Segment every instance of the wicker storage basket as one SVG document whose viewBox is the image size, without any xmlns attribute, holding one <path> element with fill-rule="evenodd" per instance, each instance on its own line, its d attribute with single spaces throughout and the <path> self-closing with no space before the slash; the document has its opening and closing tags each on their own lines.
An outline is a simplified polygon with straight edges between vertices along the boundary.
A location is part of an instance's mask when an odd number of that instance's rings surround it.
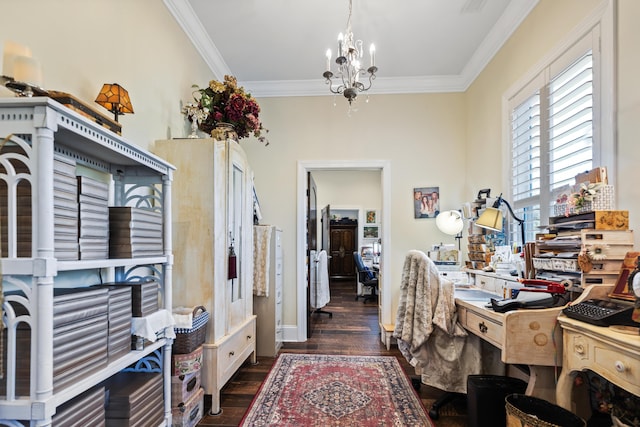
<svg viewBox="0 0 640 427">
<path fill-rule="evenodd" d="M 203 306 L 198 306 L 193 309 L 193 319 L 191 328 L 173 328 L 176 335 L 172 348 L 172 352 L 176 354 L 187 354 L 192 352 L 205 342 L 206 325 L 209 319 L 209 314 Z"/>
</svg>

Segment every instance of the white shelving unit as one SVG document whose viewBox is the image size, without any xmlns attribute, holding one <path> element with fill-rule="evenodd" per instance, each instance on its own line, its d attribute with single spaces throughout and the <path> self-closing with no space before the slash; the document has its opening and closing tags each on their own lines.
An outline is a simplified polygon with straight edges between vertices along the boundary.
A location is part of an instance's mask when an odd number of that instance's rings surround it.
<svg viewBox="0 0 640 427">
<path fill-rule="evenodd" d="M 283 310 L 282 300 L 283 270 L 282 230 L 275 226 L 269 226 L 272 228 L 270 244 L 269 273 L 268 284 L 269 292 L 269 296 L 253 296 L 254 306 L 254 313 L 257 317 L 257 356 L 275 357 L 282 346 L 283 340 L 283 326 L 282 322 Z"/>
<path fill-rule="evenodd" d="M 174 168 L 171 164 L 125 140 L 120 136 L 51 99 L 45 97 L 0 99 L 0 141 L 9 136 L 18 153 L 4 152 L 0 155 L 1 177 L 8 194 L 1 202 L 7 213 L 2 219 L 8 238 L 2 252 L 3 289 L 5 296 L 3 307 L 4 332 L 7 344 L 3 383 L 6 393 L 0 397 L 0 424 L 11 426 L 35 425 L 42 426 L 50 425 L 56 408 L 124 369 L 161 372 L 164 385 L 164 425 L 171 425 L 170 363 L 172 339 L 164 338 L 164 331 L 158 331 L 158 339 L 141 350 L 132 351 L 96 369 L 91 370 L 68 386 L 54 388 L 53 332 L 54 328 L 54 287 L 82 287 L 94 284 L 84 280 L 89 274 L 124 282 L 143 273 L 154 276 L 161 285 L 161 308 L 172 310 L 171 182 Z M 54 209 L 54 156 L 61 156 L 76 162 L 77 167 L 108 178 L 112 184 L 111 206 L 126 206 L 150 208 L 163 213 L 163 255 L 144 258 L 64 261 L 56 259 Z M 31 257 L 17 257 L 18 238 L 15 229 L 21 216 L 14 190 L 20 182 L 27 182 L 31 190 Z M 16 330 L 21 323 L 30 326 L 30 361 L 16 360 Z M 29 367 L 29 395 L 19 395 L 16 385 L 19 371 L 26 363 Z M 17 162 L 28 172 L 16 171 L 12 165 Z"/>
</svg>

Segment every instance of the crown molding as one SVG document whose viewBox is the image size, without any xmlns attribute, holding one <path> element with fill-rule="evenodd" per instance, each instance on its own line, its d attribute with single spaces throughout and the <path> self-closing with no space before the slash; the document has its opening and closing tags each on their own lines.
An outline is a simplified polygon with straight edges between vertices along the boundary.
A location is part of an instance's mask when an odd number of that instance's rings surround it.
<svg viewBox="0 0 640 427">
<path fill-rule="evenodd" d="M 465 92 L 531 11 L 538 4 L 539 0 L 512 0 L 506 9 L 459 75 L 419 76 L 389 78 L 381 77 L 376 78 L 375 83 L 367 94 L 399 94 L 424 93 Z M 193 44 L 211 70 L 216 79 L 222 80 L 225 74 L 233 75 L 214 43 L 210 38 L 187 0 L 163 0 L 166 6 Z M 265 81 L 245 81 L 239 82 L 255 97 L 332 96 L 322 78 L 311 80 Z"/>
<path fill-rule="evenodd" d="M 204 28 L 200 20 L 187 0 L 163 0 L 165 5 L 181 27 L 203 59 L 209 67 L 216 79 L 221 80 L 227 75 L 233 74 L 224 59 Z"/>
<path fill-rule="evenodd" d="M 475 52 L 465 66 L 462 75 L 465 81 L 465 90 L 468 88 L 516 30 L 528 15 L 538 4 L 539 0 L 512 0 L 509 5 Z"/>
</svg>

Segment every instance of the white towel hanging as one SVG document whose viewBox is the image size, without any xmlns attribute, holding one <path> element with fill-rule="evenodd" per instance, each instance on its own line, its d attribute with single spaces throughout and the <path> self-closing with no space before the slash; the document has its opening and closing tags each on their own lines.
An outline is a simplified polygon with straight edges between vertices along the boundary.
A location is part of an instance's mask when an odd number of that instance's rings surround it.
<svg viewBox="0 0 640 427">
<path fill-rule="evenodd" d="M 316 271 L 315 278 L 311 283 L 311 290 L 310 288 L 311 299 L 310 303 L 313 309 L 320 309 L 330 302 L 330 295 L 327 256 L 327 252 L 325 250 L 321 250 L 316 257 L 315 264 Z"/>
</svg>

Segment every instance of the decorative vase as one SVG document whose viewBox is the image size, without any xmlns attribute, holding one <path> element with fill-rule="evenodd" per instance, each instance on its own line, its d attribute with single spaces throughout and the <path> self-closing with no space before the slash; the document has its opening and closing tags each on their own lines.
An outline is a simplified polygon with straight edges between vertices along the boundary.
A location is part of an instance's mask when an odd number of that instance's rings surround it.
<svg viewBox="0 0 640 427">
<path fill-rule="evenodd" d="M 218 122 L 215 128 L 211 131 L 211 135 L 214 139 L 221 140 L 231 139 L 237 141 L 238 137 L 233 124 L 222 122 Z"/>
<path fill-rule="evenodd" d="M 198 122 L 196 118 L 192 116 L 191 119 L 191 134 L 187 136 L 189 137 L 187 138 L 199 138 L 198 133 L 197 135 L 198 127 Z"/>
</svg>

